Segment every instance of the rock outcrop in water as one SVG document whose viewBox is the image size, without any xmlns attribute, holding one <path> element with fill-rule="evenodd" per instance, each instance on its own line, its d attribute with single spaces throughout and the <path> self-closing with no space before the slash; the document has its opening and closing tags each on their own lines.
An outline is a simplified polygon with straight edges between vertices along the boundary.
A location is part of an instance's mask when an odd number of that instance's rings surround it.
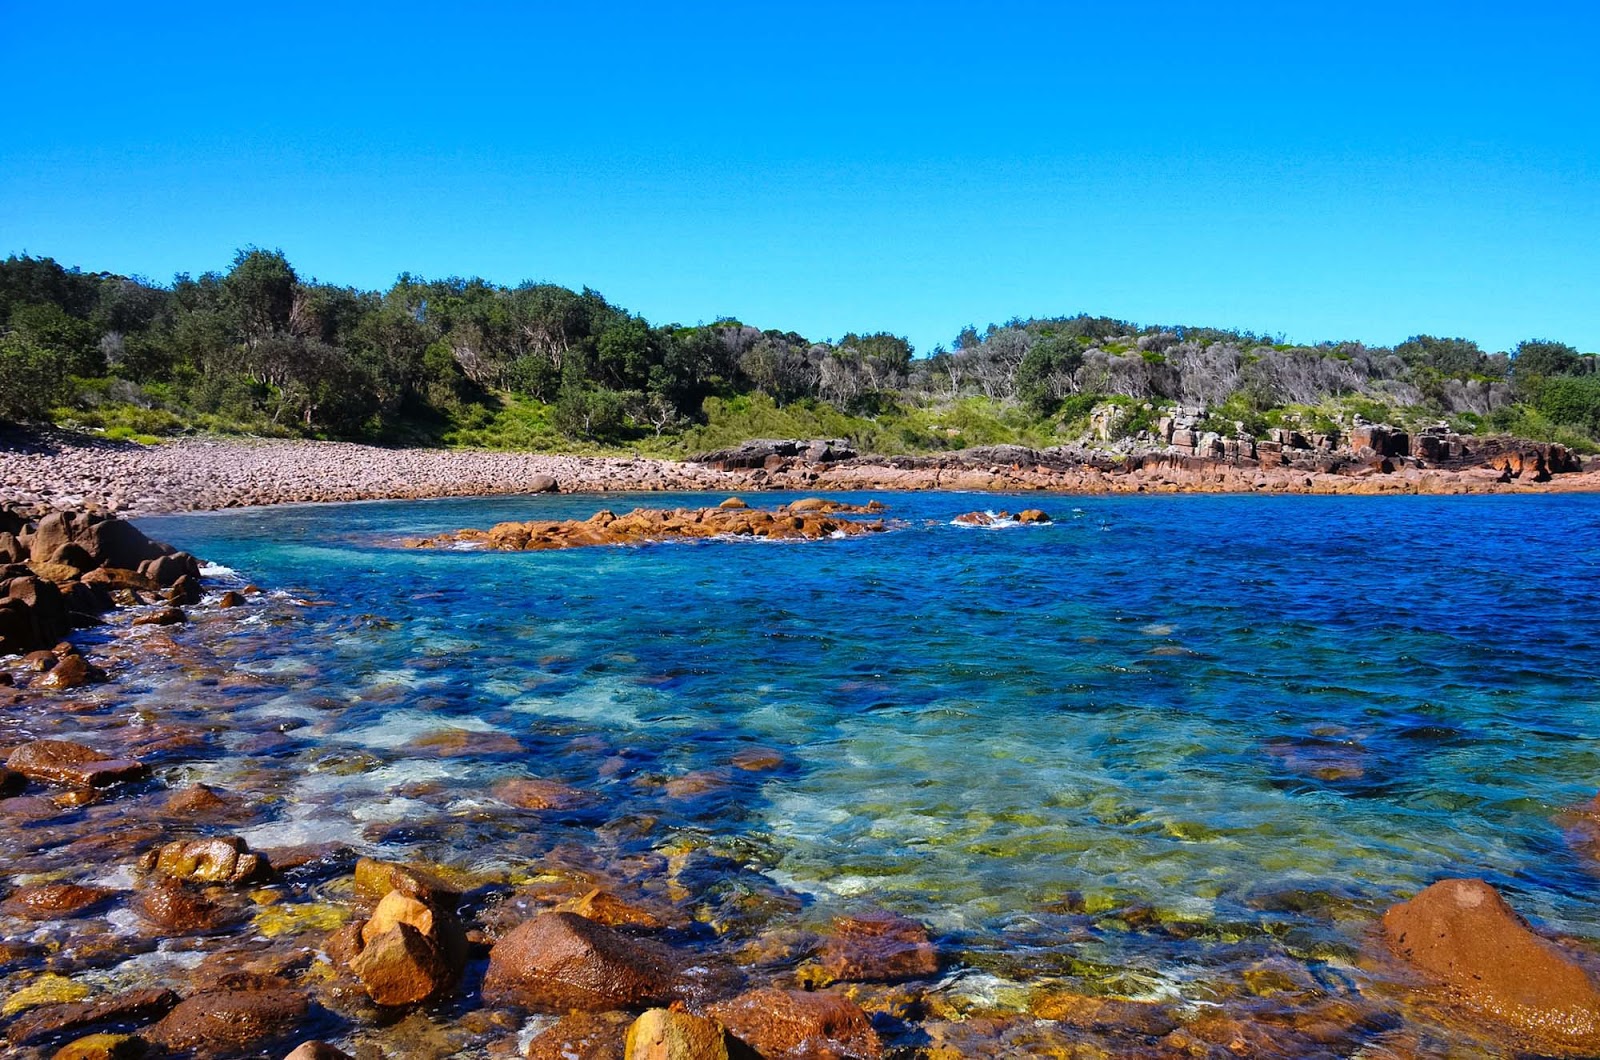
<svg viewBox="0 0 1600 1060">
<path fill-rule="evenodd" d="M 130 523 L 111 514 L 87 511 L 34 511 L 15 505 L 0 506 L 0 655 L 25 653 L 50 648 L 73 628 L 96 624 L 100 615 L 116 606 L 155 602 L 192 603 L 198 599 L 199 563 L 194 557 L 152 540 Z M 64 674 L 53 683 L 68 688 L 93 676 L 63 658 Z"/>
<path fill-rule="evenodd" d="M 888 529 L 884 521 L 840 518 L 849 515 L 876 515 L 888 510 L 876 500 L 860 506 L 820 498 L 805 498 L 770 511 L 723 503 L 715 507 L 695 509 L 637 509 L 619 516 L 605 509 L 586 520 L 505 522 L 486 530 L 467 529 L 430 538 L 406 541 L 409 547 L 426 548 L 474 546 L 503 551 L 539 551 L 610 545 L 629 545 L 713 538 L 757 538 L 771 540 L 812 540 L 880 533 Z"/>
<path fill-rule="evenodd" d="M 1471 1009 L 1519 1034 L 1542 1052 L 1591 1057 L 1600 1052 L 1600 989 L 1582 965 L 1554 944 L 1534 934 L 1491 885 L 1476 879 L 1450 879 L 1435 883 L 1410 900 L 1390 908 L 1383 917 L 1383 934 L 1397 955 Z"/>
</svg>

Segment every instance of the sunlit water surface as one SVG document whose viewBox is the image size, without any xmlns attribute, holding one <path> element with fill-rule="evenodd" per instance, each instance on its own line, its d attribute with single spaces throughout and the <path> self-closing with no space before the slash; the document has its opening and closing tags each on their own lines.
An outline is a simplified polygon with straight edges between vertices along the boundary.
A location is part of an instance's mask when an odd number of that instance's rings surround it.
<svg viewBox="0 0 1600 1060">
<path fill-rule="evenodd" d="M 314 603 L 261 639 L 236 665 L 266 678 L 272 689 L 239 707 L 241 719 L 296 718 L 294 755 L 206 762 L 193 775 L 224 787 L 272 782 L 280 811 L 244 833 L 255 846 L 367 836 L 367 848 L 489 870 L 606 832 L 615 855 L 705 841 L 802 899 L 802 922 L 871 901 L 925 920 L 956 968 L 1006 981 L 1053 973 L 1132 993 L 1203 996 L 1213 969 L 1282 952 L 1342 975 L 1378 911 L 1443 875 L 1483 876 L 1505 889 L 1519 909 L 1559 931 L 1600 938 L 1590 861 L 1565 840 L 1556 811 L 1593 796 L 1599 782 L 1600 498 L 1001 497 L 930 493 L 885 496 L 904 528 L 879 536 L 812 543 L 721 541 L 536 553 L 421 551 L 391 547 L 398 538 L 515 518 L 586 517 L 601 508 L 714 504 L 703 496 L 558 496 L 296 507 L 140 520 L 142 528 L 258 584 Z M 556 778 L 600 796 L 584 814 L 498 817 L 487 787 L 507 774 Z M 1057 516 L 1053 525 L 981 531 L 949 524 L 963 510 L 1038 505 Z M 446 757 L 413 750 L 448 729 L 482 735 L 486 751 Z M 768 774 L 727 769 L 731 754 L 752 745 L 784 752 L 788 765 Z M 707 791 L 672 796 L 663 781 L 712 770 Z M 1096 931 L 1068 931 L 1069 918 L 1098 914 Z M 1152 935 L 1134 929 L 1155 922 L 1189 926 Z M 404 795 L 422 781 L 443 798 Z"/>
</svg>

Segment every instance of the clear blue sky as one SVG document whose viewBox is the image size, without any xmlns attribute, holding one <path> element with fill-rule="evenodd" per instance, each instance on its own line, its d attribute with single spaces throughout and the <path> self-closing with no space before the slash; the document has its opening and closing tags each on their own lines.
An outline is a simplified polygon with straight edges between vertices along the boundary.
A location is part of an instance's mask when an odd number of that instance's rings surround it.
<svg viewBox="0 0 1600 1060">
<path fill-rule="evenodd" d="M 0 249 L 154 278 L 225 268 L 237 246 L 281 247 L 304 277 L 381 289 L 401 271 L 589 285 L 658 323 L 730 316 L 823 339 L 866 328 L 906 333 L 923 352 L 969 323 L 1087 311 L 1137 320 L 1247 327 L 1308 341 L 1347 337 L 1388 344 L 1418 331 L 1475 338 L 1494 350 L 1537 335 L 1600 351 L 1600 4 L 1585 3 L 621 4 L 56 4 L 0 0 L 0 63 L 10 87 L 0 139 Z"/>
</svg>

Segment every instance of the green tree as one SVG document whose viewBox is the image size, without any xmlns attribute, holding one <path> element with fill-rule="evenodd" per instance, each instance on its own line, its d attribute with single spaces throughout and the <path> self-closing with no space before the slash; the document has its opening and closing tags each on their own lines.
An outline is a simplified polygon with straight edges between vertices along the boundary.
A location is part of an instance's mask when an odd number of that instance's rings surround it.
<svg viewBox="0 0 1600 1060">
<path fill-rule="evenodd" d="M 237 251 L 230 270 L 221 282 L 224 303 L 234 314 L 246 345 L 253 346 L 274 333 L 288 331 L 294 308 L 298 278 L 281 250 L 268 251 L 250 247 Z"/>
<path fill-rule="evenodd" d="M 1527 383 L 1536 378 L 1574 374 L 1582 368 L 1584 363 L 1578 351 L 1572 346 L 1556 341 L 1538 339 L 1522 341 L 1512 353 L 1511 370 L 1518 383 Z"/>
<path fill-rule="evenodd" d="M 14 331 L 0 335 L 0 419 L 18 421 L 44 418 L 50 409 L 67 391 L 67 366 L 62 354 L 41 344 L 24 332 Z"/>
</svg>

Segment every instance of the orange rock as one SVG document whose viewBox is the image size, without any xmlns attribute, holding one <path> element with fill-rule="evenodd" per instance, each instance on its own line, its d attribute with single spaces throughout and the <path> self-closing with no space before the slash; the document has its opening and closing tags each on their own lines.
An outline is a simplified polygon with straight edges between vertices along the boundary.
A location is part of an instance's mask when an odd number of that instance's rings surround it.
<svg viewBox="0 0 1600 1060">
<path fill-rule="evenodd" d="M 573 913 L 547 912 L 516 927 L 493 946 L 483 985 L 484 997 L 529 1008 L 562 1011 L 569 1009 L 599 1010 L 666 1003 L 676 994 L 675 975 L 665 950 L 618 934 L 611 929 Z"/>
<path fill-rule="evenodd" d="M 822 967 L 832 979 L 887 982 L 934 976 L 938 970 L 938 957 L 924 926 L 916 921 L 885 910 L 875 910 L 854 916 L 841 917 L 834 922 L 833 933 L 826 939 L 821 952 Z"/>
<path fill-rule="evenodd" d="M 804 1058 L 843 1057 L 876 1060 L 882 1056 L 882 1045 L 866 1013 L 859 1006 L 840 995 L 825 991 L 808 992 L 765 988 L 752 991 L 710 1006 L 706 1012 L 767 1060 L 800 1060 Z"/>
<path fill-rule="evenodd" d="M 1542 1050 L 1568 1055 L 1600 1054 L 1600 991 L 1581 965 L 1554 944 L 1534 934 L 1492 886 L 1479 879 L 1449 879 L 1432 884 L 1411 900 L 1389 908 L 1381 921 L 1387 942 L 1398 956 L 1482 1015 L 1536 1044 Z"/>
</svg>

